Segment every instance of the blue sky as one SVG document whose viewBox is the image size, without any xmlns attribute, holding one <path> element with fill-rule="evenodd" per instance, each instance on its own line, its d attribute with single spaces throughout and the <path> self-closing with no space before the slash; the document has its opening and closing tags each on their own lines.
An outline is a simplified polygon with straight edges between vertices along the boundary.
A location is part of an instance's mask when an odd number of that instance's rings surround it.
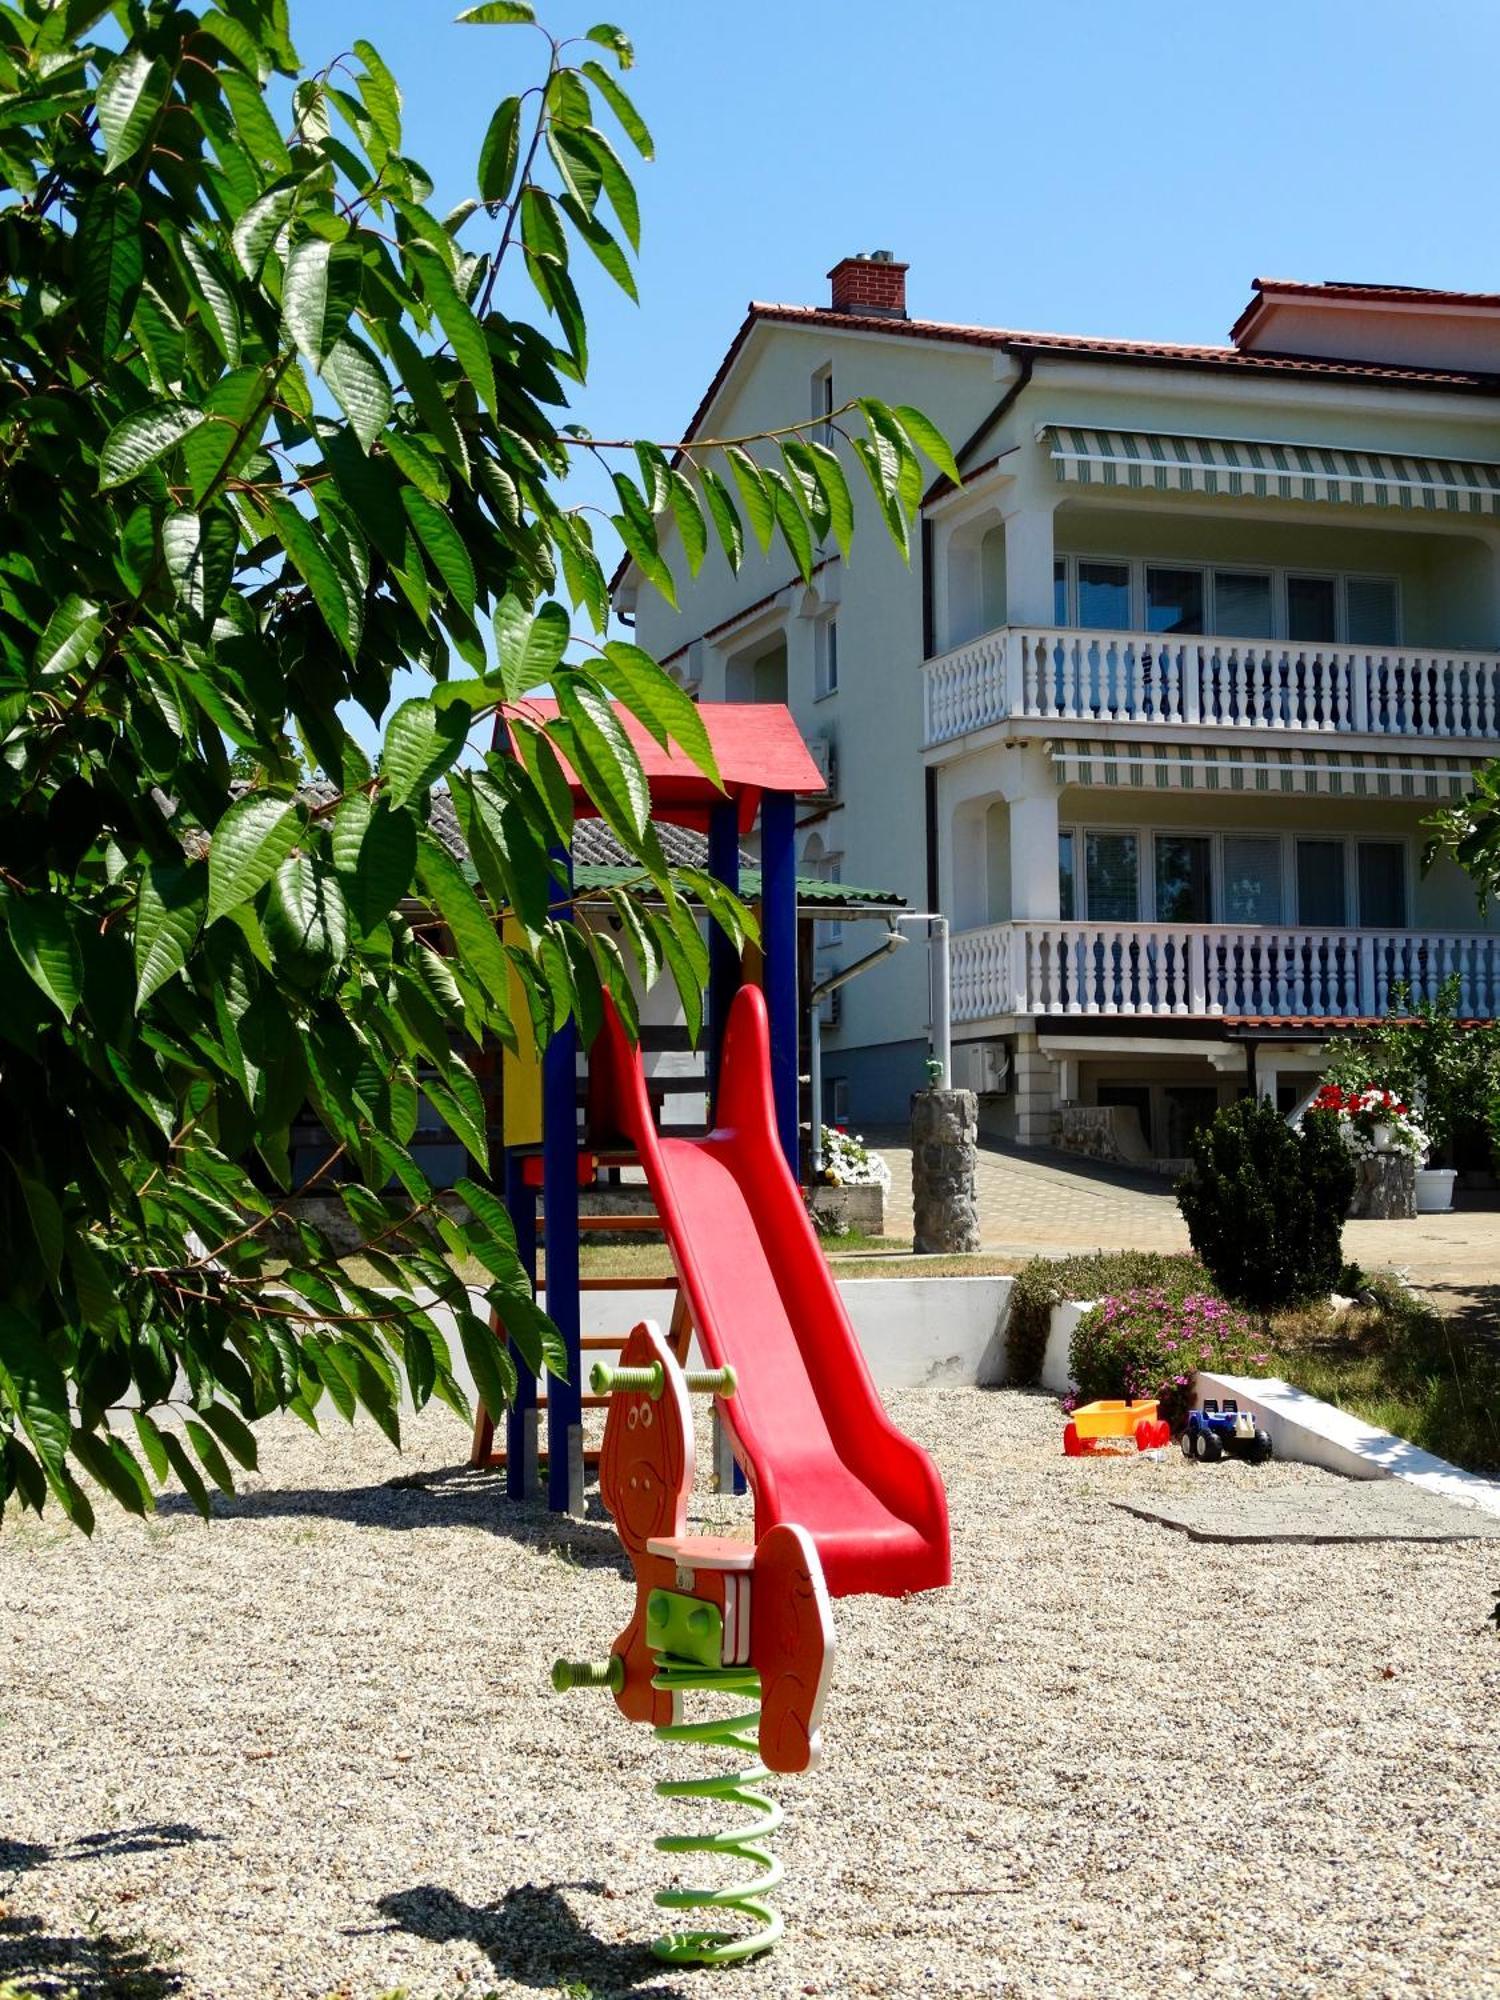
<svg viewBox="0 0 1500 2000">
<path fill-rule="evenodd" d="M 638 64 L 627 81 L 656 137 L 657 161 L 638 175 L 644 218 L 639 310 L 594 271 L 581 272 L 594 366 L 575 413 L 598 434 L 677 438 L 751 298 L 817 303 L 827 298 L 826 270 L 845 252 L 885 246 L 910 263 L 909 304 L 914 314 L 994 325 L 1194 341 L 1222 341 L 1256 274 L 1500 289 L 1493 92 L 1500 67 L 1500 7 L 1487 0 L 1259 0 L 1248 9 L 1173 0 L 770 0 L 596 0 L 636 43 Z M 299 0 L 292 12 L 303 62 L 316 65 L 364 34 L 380 48 L 406 90 L 407 149 L 430 169 L 443 206 L 470 192 L 477 149 L 494 102 L 529 82 L 544 45 L 532 29 L 456 27 L 457 0 Z M 573 0 L 538 0 L 554 32 L 580 32 L 598 16 Z"/>
</svg>

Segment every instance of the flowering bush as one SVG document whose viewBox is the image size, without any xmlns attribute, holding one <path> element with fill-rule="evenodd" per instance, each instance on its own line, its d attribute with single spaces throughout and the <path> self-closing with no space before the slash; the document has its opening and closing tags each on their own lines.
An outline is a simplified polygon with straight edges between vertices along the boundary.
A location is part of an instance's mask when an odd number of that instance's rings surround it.
<svg viewBox="0 0 1500 2000">
<path fill-rule="evenodd" d="M 888 1193 L 891 1186 L 891 1171 L 883 1157 L 866 1147 L 861 1137 L 825 1125 L 822 1129 L 822 1153 L 824 1178 L 827 1184 L 837 1186 L 875 1186 Z"/>
<path fill-rule="evenodd" d="M 1430 1140 L 1406 1102 L 1390 1090 L 1375 1085 L 1347 1088 L 1331 1082 L 1322 1086 L 1308 1107 L 1309 1111 L 1334 1115 L 1339 1121 L 1341 1136 L 1357 1157 L 1369 1157 L 1379 1150 L 1400 1150 L 1413 1154 L 1420 1165 L 1429 1151 Z M 1382 1126 L 1388 1133 L 1385 1145 L 1377 1146 L 1375 1133 Z"/>
<path fill-rule="evenodd" d="M 1079 1402 L 1103 1398 L 1158 1399 L 1161 1415 L 1180 1430 L 1190 1406 L 1193 1377 L 1200 1367 L 1233 1374 L 1261 1373 L 1271 1358 L 1263 1336 L 1243 1313 L 1212 1292 L 1195 1292 L 1175 1298 L 1162 1287 L 1145 1287 L 1105 1297 L 1078 1321 L 1070 1346 L 1070 1367 Z"/>
</svg>

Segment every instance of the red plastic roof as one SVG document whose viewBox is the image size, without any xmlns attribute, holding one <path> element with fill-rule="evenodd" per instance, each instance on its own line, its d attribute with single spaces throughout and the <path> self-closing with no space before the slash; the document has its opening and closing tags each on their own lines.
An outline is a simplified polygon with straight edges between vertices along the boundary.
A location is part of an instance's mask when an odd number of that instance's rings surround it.
<svg viewBox="0 0 1500 2000">
<path fill-rule="evenodd" d="M 762 791 L 820 795 L 827 787 L 788 709 L 782 704 L 713 702 L 699 708 L 725 785 L 723 793 L 675 744 L 665 750 L 638 719 L 616 703 L 611 705 L 637 753 L 651 789 L 653 817 L 706 830 L 710 809 L 727 795 L 737 801 L 739 831 L 748 832 L 753 825 Z M 526 698 L 497 718 L 497 741 L 509 714 L 541 725 L 556 719 L 560 711 L 555 699 Z M 577 812 L 593 817 L 596 810 L 574 775 L 569 774 Z"/>
</svg>

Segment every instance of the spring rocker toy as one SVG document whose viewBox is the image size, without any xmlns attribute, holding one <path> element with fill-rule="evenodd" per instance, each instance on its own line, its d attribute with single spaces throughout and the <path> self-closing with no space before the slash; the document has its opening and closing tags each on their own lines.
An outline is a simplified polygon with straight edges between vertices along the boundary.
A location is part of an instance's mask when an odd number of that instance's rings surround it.
<svg viewBox="0 0 1500 2000">
<path fill-rule="evenodd" d="M 552 1685 L 609 1691 L 626 1720 L 651 1726 L 664 1744 L 731 1753 L 736 1768 L 662 1782 L 661 1797 L 734 1811 L 734 1824 L 663 1836 L 660 1851 L 748 1870 L 732 1881 L 661 1890 L 657 1904 L 686 1920 L 653 1947 L 672 1964 L 731 1964 L 770 1948 L 783 1928 L 768 1899 L 782 1873 L 767 1844 L 782 1816 L 763 1781 L 814 1768 L 834 1651 L 831 1599 L 860 1592 L 895 1596 L 948 1584 L 951 1572 L 946 1499 L 935 1465 L 885 1414 L 805 1207 L 798 1182 L 795 795 L 824 787 L 787 709 L 775 704 L 709 704 L 703 709 L 724 789 L 617 709 L 648 776 L 653 818 L 703 827 L 713 876 L 738 890 L 739 838 L 760 823 L 760 984 L 741 984 L 744 968 L 717 928 L 711 936 L 707 1051 L 714 1114 L 706 1137 L 663 1136 L 657 1128 L 640 1054 L 609 1002 L 588 1058 L 588 1120 L 579 1143 L 575 1030 L 570 1022 L 552 1038 L 540 1064 L 540 1148 L 510 1124 L 513 1102 L 526 1102 L 507 1075 L 507 1197 L 523 1257 L 536 1281 L 537 1196 L 545 1212 L 546 1305 L 569 1354 L 568 1380 L 548 1382 L 546 1489 L 552 1507 L 581 1512 L 586 1464 L 582 1426 L 578 1191 L 601 1162 L 641 1167 L 677 1274 L 670 1334 L 643 1320 L 616 1347 L 619 1358 L 594 1366 L 589 1386 L 607 1411 L 598 1464 L 601 1494 L 634 1569 L 634 1605 L 604 1662 L 557 1661 Z M 754 1495 L 754 1539 L 690 1535 L 687 1510 L 696 1478 L 692 1395 L 710 1394 L 736 1486 L 743 1476 Z M 537 1389 L 516 1360 L 521 1387 L 507 1424 L 506 1491 L 527 1497 L 538 1469 Z M 684 1716 L 686 1696 L 730 1701 L 729 1715 Z M 472 1463 L 493 1463 L 483 1412 Z M 703 1364 L 686 1366 L 694 1338 Z"/>
</svg>

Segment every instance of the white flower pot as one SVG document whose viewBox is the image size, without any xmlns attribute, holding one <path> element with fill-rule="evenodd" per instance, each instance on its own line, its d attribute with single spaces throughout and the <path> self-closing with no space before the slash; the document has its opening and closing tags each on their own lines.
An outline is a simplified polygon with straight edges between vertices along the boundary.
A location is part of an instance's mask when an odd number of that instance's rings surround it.
<svg viewBox="0 0 1500 2000">
<path fill-rule="evenodd" d="M 1452 1211 L 1456 1170 L 1446 1169 L 1420 1168 L 1416 1174 L 1416 1207 L 1419 1214 L 1445 1213 Z"/>
<path fill-rule="evenodd" d="M 1377 1123 L 1372 1127 L 1371 1134 L 1372 1144 L 1376 1152 L 1385 1152 L 1391 1150 L 1393 1141 L 1393 1128 L 1388 1123 Z"/>
</svg>

